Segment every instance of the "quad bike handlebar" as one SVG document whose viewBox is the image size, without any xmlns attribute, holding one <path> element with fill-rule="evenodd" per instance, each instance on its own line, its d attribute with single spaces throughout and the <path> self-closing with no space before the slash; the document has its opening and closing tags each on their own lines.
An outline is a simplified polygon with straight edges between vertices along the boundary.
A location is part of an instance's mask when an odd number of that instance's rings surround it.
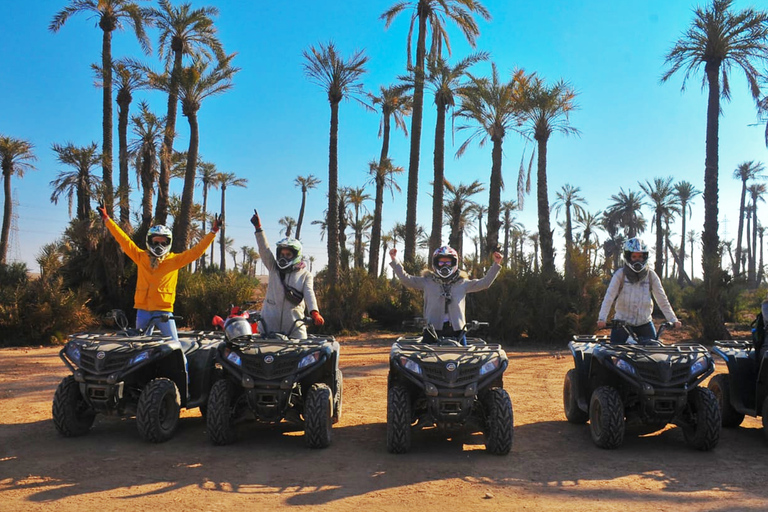
<svg viewBox="0 0 768 512">
<path fill-rule="evenodd" d="M 660 342 L 660 335 L 666 330 L 671 330 L 675 328 L 674 322 L 664 322 L 659 325 L 655 338 L 649 338 L 639 337 L 636 333 L 633 326 L 629 325 L 626 321 L 614 319 L 609 325 L 613 328 L 619 328 L 624 330 L 632 340 L 639 344 L 649 344 L 655 342 Z"/>
<path fill-rule="evenodd" d="M 143 329 L 134 329 L 130 328 L 128 319 L 123 310 L 119 309 L 113 309 L 105 315 L 104 319 L 113 320 L 119 329 L 121 333 L 128 336 L 143 335 L 151 336 L 155 328 L 158 324 L 167 322 L 170 320 L 182 320 L 182 316 L 175 315 L 171 312 L 164 312 L 151 316 L 147 326 Z"/>
<path fill-rule="evenodd" d="M 446 337 L 438 336 L 435 326 L 430 323 L 426 325 L 425 330 L 437 340 L 440 344 L 452 344 L 456 346 L 466 346 L 466 334 L 482 327 L 486 327 L 490 324 L 487 322 L 481 322 L 474 320 L 465 324 L 458 332 L 455 338 L 453 337 Z"/>
</svg>

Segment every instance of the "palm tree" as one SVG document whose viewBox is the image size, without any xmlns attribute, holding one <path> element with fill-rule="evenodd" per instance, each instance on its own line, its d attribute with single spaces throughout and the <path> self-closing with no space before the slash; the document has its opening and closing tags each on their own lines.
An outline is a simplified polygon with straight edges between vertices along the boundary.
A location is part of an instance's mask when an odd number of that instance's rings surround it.
<svg viewBox="0 0 768 512">
<path fill-rule="evenodd" d="M 714 0 L 707 8 L 696 8 L 693 23 L 667 54 L 666 59 L 669 68 L 662 77 L 662 83 L 679 71 L 684 70 L 683 90 L 689 77 L 703 67 L 708 90 L 704 199 L 705 216 L 702 243 L 704 278 L 706 298 L 702 316 L 704 337 L 709 340 L 730 338 L 728 331 L 724 326 L 721 299 L 722 284 L 718 228 L 718 182 L 719 162 L 718 147 L 720 107 L 721 96 L 726 100 L 730 99 L 729 72 L 732 67 L 740 69 L 746 77 L 750 93 L 755 100 L 759 97 L 760 89 L 758 81 L 760 74 L 752 63 L 764 61 L 768 51 L 768 14 L 750 8 L 735 12 L 731 10 L 732 0 Z M 722 89 L 720 82 L 722 72 Z"/>
<path fill-rule="evenodd" d="M 477 125 L 460 125 L 457 130 L 474 129 L 467 139 L 458 149 L 457 156 L 461 156 L 473 140 L 478 139 L 482 148 L 490 137 L 492 144 L 492 165 L 489 186 L 488 219 L 487 239 L 485 244 L 488 254 L 497 250 L 500 221 L 501 190 L 503 186 L 502 171 L 502 145 L 507 131 L 518 131 L 522 112 L 517 92 L 518 82 L 525 77 L 521 71 L 516 72 L 509 82 L 501 83 L 495 63 L 493 63 L 491 78 L 479 78 L 467 73 L 470 82 L 460 90 L 461 106 L 454 116 L 473 121 Z"/>
<path fill-rule="evenodd" d="M 284 233 L 286 238 L 290 238 L 293 231 L 293 227 L 297 225 L 297 220 L 289 216 L 285 216 L 279 220 L 278 224 L 284 228 L 279 230 L 281 231 L 279 232 Z"/>
<path fill-rule="evenodd" d="M 88 220 L 91 211 L 90 202 L 93 197 L 103 198 L 103 183 L 99 178 L 91 174 L 91 169 L 102 161 L 97 143 L 93 142 L 90 146 L 78 147 L 71 143 L 65 145 L 53 144 L 52 149 L 57 155 L 57 160 L 61 163 L 73 167 L 73 171 L 68 172 L 60 171 L 56 179 L 50 182 L 54 190 L 51 196 L 51 201 L 57 205 L 59 197 L 63 194 L 67 196 L 69 204 L 69 213 L 71 218 L 71 209 L 73 198 L 77 200 L 76 218 L 80 221 Z"/>
<path fill-rule="evenodd" d="M 327 45 L 319 44 L 319 49 L 312 46 L 303 52 L 305 76 L 325 90 L 331 108 L 329 154 L 328 207 L 328 216 L 326 221 L 328 234 L 328 283 L 336 283 L 338 278 L 339 251 L 338 224 L 338 122 L 339 104 L 342 99 L 352 97 L 359 101 L 359 96 L 363 94 L 363 88 L 360 79 L 366 71 L 365 66 L 368 60 L 363 51 L 357 51 L 345 61 L 330 41 Z"/>
<path fill-rule="evenodd" d="M 147 84 L 145 73 L 129 59 L 120 59 L 113 62 L 113 71 L 117 84 L 118 124 L 119 168 L 119 183 L 117 191 L 117 197 L 120 210 L 120 221 L 124 228 L 128 226 L 130 218 L 130 209 L 129 196 L 130 192 L 129 177 L 129 158 L 127 137 L 129 118 L 129 110 L 134 91 L 144 88 Z M 98 67 L 97 75 L 103 79 L 103 71 Z"/>
<path fill-rule="evenodd" d="M 464 58 L 451 67 L 445 59 L 439 58 L 428 65 L 429 74 L 426 78 L 428 86 L 434 92 L 434 100 L 437 111 L 437 120 L 435 130 L 433 166 L 434 170 L 433 187 L 432 224 L 429 250 L 430 254 L 442 245 L 444 170 L 446 115 L 448 109 L 455 107 L 455 96 L 457 92 L 463 85 L 461 81 L 465 76 L 467 69 L 474 64 L 489 57 L 487 52 L 481 52 Z"/>
<path fill-rule="evenodd" d="M 166 65 L 166 71 L 170 73 L 166 81 L 168 86 L 162 90 L 168 93 L 168 103 L 164 136 L 161 151 L 161 158 L 156 216 L 156 222 L 162 224 L 166 222 L 171 159 L 173 154 L 173 146 L 179 96 L 178 90 L 182 72 L 184 56 L 195 56 L 210 59 L 214 56 L 220 59 L 225 57 L 222 46 L 216 35 L 216 29 L 212 18 L 218 15 L 218 9 L 213 7 L 192 8 L 190 3 L 185 3 L 175 8 L 168 0 L 159 0 L 159 8 L 151 11 L 153 22 L 159 30 L 159 53 Z"/>
<path fill-rule="evenodd" d="M 221 207 L 220 216 L 222 224 L 220 230 L 219 243 L 220 241 L 220 267 L 222 271 L 226 271 L 225 254 L 226 256 L 226 237 L 225 233 L 226 227 L 226 191 L 229 186 L 244 188 L 249 181 L 245 178 L 239 178 L 233 173 L 219 173 L 216 181 L 221 190 Z M 213 256 L 212 261 L 213 264 Z"/>
<path fill-rule="evenodd" d="M 612 227 L 623 230 L 624 235 L 628 238 L 633 238 L 644 232 L 646 227 L 646 221 L 642 215 L 641 208 L 645 205 L 641 194 L 631 190 L 627 193 L 621 188 L 619 194 L 610 196 L 613 203 L 609 205 L 604 214 L 605 218 L 603 225 L 610 234 Z"/>
<path fill-rule="evenodd" d="M 749 256 L 748 277 L 748 282 L 754 287 L 758 286 L 756 265 L 757 259 L 757 234 L 758 230 L 757 215 L 757 202 L 765 202 L 765 196 L 767 188 L 765 183 L 756 183 L 749 186 L 748 190 L 752 206 L 752 251 Z"/>
<path fill-rule="evenodd" d="M 394 166 L 391 159 L 386 157 L 378 162 L 374 160 L 369 162 L 369 173 L 371 177 L 368 183 L 375 183 L 376 189 L 374 203 L 374 212 L 371 229 L 371 237 L 369 251 L 369 262 L 368 269 L 369 275 L 375 275 L 378 261 L 379 247 L 381 243 L 381 229 L 383 206 L 383 198 L 385 192 L 388 188 L 394 200 L 394 191 L 400 192 L 401 190 L 395 179 L 395 175 L 404 172 L 403 168 L 399 166 Z M 386 246 L 383 251 L 386 253 Z"/>
<path fill-rule="evenodd" d="M 554 252 L 549 217 L 549 209 L 547 183 L 547 145 L 552 132 L 558 132 L 568 135 L 578 135 L 579 131 L 570 125 L 569 113 L 578 108 L 574 100 L 577 94 L 574 88 L 562 79 L 550 86 L 534 73 L 525 79 L 519 80 L 520 88 L 520 101 L 525 112 L 525 121 L 528 126 L 528 131 L 537 142 L 538 157 L 537 164 L 537 187 L 538 229 L 542 260 L 542 271 L 545 275 L 554 273 Z"/>
<path fill-rule="evenodd" d="M 761 162 L 749 161 L 745 161 L 738 165 L 733 172 L 734 179 L 739 179 L 742 183 L 739 210 L 739 220 L 737 234 L 736 257 L 735 256 L 736 263 L 733 268 L 733 274 L 734 276 L 740 273 L 740 266 L 742 247 L 742 237 L 747 188 L 747 182 L 750 180 L 763 179 L 764 166 Z"/>
<path fill-rule="evenodd" d="M 583 233 L 585 249 L 587 260 L 591 264 L 591 250 L 593 249 L 593 245 L 591 241 L 592 234 L 600 227 L 600 219 L 602 212 L 599 211 L 592 213 L 584 209 L 581 213 L 576 215 L 576 224 L 582 227 Z M 596 236 L 594 248 L 600 247 L 597 244 L 598 242 Z M 595 263 L 596 265 L 597 258 L 595 258 Z"/>
<path fill-rule="evenodd" d="M 662 226 L 664 217 L 679 213 L 679 201 L 677 197 L 674 193 L 674 188 L 672 184 L 673 177 L 661 178 L 656 177 L 652 183 L 648 180 L 644 183 L 638 183 L 641 188 L 650 199 L 654 210 L 653 222 L 655 220 L 656 236 L 655 271 L 657 275 L 662 276 L 664 261 L 664 232 Z"/>
<path fill-rule="evenodd" d="M 455 186 L 445 179 L 444 183 L 448 198 L 444 207 L 448 225 L 450 229 L 449 240 L 449 245 L 457 251 L 460 261 L 463 256 L 463 234 L 476 204 L 470 200 L 472 196 L 484 190 L 482 185 L 477 179 L 468 185 L 460 184 Z"/>
<path fill-rule="evenodd" d="M 205 234 L 206 230 L 208 195 L 209 189 L 213 188 L 218 189 L 218 179 L 219 173 L 214 163 L 201 161 L 198 165 L 197 170 L 197 178 L 202 185 L 203 199 L 203 206 L 202 230 Z M 206 255 L 204 251 L 201 257 L 201 268 L 206 268 Z"/>
<path fill-rule="evenodd" d="M 565 226 L 565 243 L 566 241 L 564 268 L 566 278 L 571 276 L 573 271 L 572 265 L 573 237 L 573 229 L 572 212 L 578 218 L 582 216 L 584 212 L 583 205 L 588 203 L 583 197 L 579 195 L 580 188 L 566 183 L 556 195 L 557 199 L 553 204 L 553 207 L 558 214 L 562 208 L 564 208 L 566 217 Z"/>
<path fill-rule="evenodd" d="M 103 132 L 102 157 L 104 196 L 104 205 L 111 217 L 113 211 L 112 147 L 113 112 L 112 107 L 112 31 L 117 30 L 123 30 L 123 23 L 128 23 L 134 31 L 143 50 L 148 54 L 150 53 L 150 43 L 143 26 L 150 21 L 149 11 L 140 7 L 137 3 L 131 0 L 71 0 L 69 5 L 54 15 L 49 27 L 52 32 L 58 32 L 72 15 L 83 13 L 89 15 L 93 15 L 99 19 L 98 26 L 103 32 L 102 38 L 101 67 L 103 71 L 103 115 L 102 124 Z"/>
<path fill-rule="evenodd" d="M 132 117 L 133 132 L 136 137 L 127 148 L 129 152 L 136 155 L 135 165 L 138 179 L 142 189 L 142 222 L 137 234 L 145 235 L 150 226 L 152 218 L 152 207 L 154 190 L 157 179 L 157 157 L 162 138 L 162 127 L 165 122 L 164 118 L 157 116 L 150 111 L 148 103 L 142 101 L 139 105 L 139 114 Z M 144 236 L 139 236 L 138 241 L 143 240 Z"/>
<path fill-rule="evenodd" d="M 690 230 L 688 233 L 687 238 L 689 245 L 691 249 L 691 280 L 694 276 L 694 251 L 693 253 L 694 244 L 699 241 L 699 237 L 698 233 L 694 230 Z"/>
<path fill-rule="evenodd" d="M 517 222 L 511 213 L 519 208 L 516 202 L 509 200 L 501 203 L 501 209 L 503 216 L 502 226 L 504 233 L 503 257 L 505 262 L 509 263 L 509 255 L 510 233 L 512 229 L 523 227 Z"/>
<path fill-rule="evenodd" d="M 691 216 L 690 204 L 693 199 L 701 193 L 689 182 L 685 181 L 681 181 L 674 185 L 674 192 L 679 200 L 682 220 L 681 237 L 679 256 L 680 262 L 679 264 L 682 271 L 678 274 L 679 282 L 683 283 L 684 266 L 686 255 L 685 245 L 686 235 L 686 224 L 687 216 Z"/>
<path fill-rule="evenodd" d="M 0 136 L 0 166 L 3 176 L 4 204 L 2 231 L 0 235 L 0 265 L 6 264 L 10 233 L 11 221 L 13 217 L 13 206 L 11 186 L 11 178 L 15 175 L 22 179 L 25 172 L 36 169 L 32 163 L 37 160 L 33 151 L 35 146 L 30 142 L 8 136 Z"/>
<path fill-rule="evenodd" d="M 760 250 L 759 263 L 756 282 L 757 282 L 758 286 L 762 284 L 764 277 L 764 254 L 763 252 L 764 244 L 765 226 L 760 225 L 757 230 L 760 240 Z"/>
<path fill-rule="evenodd" d="M 235 53 L 219 59 L 217 66 L 209 72 L 207 62 L 197 60 L 190 66 L 183 69 L 180 75 L 178 92 L 182 105 L 182 113 L 188 120 L 190 128 L 190 139 L 187 154 L 186 167 L 182 197 L 182 207 L 180 216 L 174 224 L 173 251 L 182 252 L 187 247 L 191 218 L 191 206 L 193 202 L 199 143 L 199 131 L 197 114 L 201 106 L 202 101 L 209 97 L 224 93 L 233 87 L 232 76 L 240 70 L 230 65 Z"/>
<path fill-rule="evenodd" d="M 389 184 L 391 189 L 396 186 L 399 193 L 400 189 L 395 183 L 393 174 L 402 172 L 403 168 L 394 165 L 388 155 L 392 119 L 394 120 L 396 129 L 400 128 L 407 137 L 408 133 L 404 117 L 411 114 L 412 104 L 412 96 L 407 94 L 408 87 L 403 85 L 394 85 L 387 87 L 380 86 L 380 96 L 368 95 L 374 105 L 381 105 L 382 116 L 379 128 L 379 135 L 382 139 L 382 146 L 378 162 L 372 160 L 369 164 L 369 172 L 377 187 L 371 236 L 368 270 L 370 275 L 375 275 L 378 259 L 381 231 L 384 188 Z"/>
<path fill-rule="evenodd" d="M 445 24 L 446 19 L 453 21 L 462 31 L 468 42 L 474 48 L 479 29 L 473 15 L 478 14 L 486 20 L 491 20 L 490 12 L 477 0 L 400 0 L 381 15 L 380 19 L 385 20 L 385 28 L 389 27 L 395 18 L 402 12 L 412 11 L 407 45 L 408 69 L 414 73 L 413 112 L 411 130 L 406 219 L 406 236 L 404 251 L 404 261 L 413 262 L 415 257 L 416 243 L 416 219 L 420 146 L 426 69 L 426 64 L 434 62 L 442 56 L 443 43 L 450 56 L 450 43 Z M 415 64 L 411 64 L 411 53 L 414 26 L 418 22 Z M 426 43 L 428 31 L 430 35 L 429 54 Z"/>
<path fill-rule="evenodd" d="M 367 222 L 363 222 L 365 215 L 361 218 L 360 213 L 363 211 L 367 212 L 368 210 L 364 203 L 372 198 L 365 191 L 365 187 L 348 188 L 348 201 L 354 210 L 354 217 L 352 223 L 355 235 L 354 246 L 354 260 L 355 268 L 361 268 L 364 266 L 363 251 L 363 231 L 369 227 L 372 223 L 370 216 Z"/>
<path fill-rule="evenodd" d="M 301 188 L 302 197 L 299 215 L 296 227 L 296 239 L 300 239 L 301 231 L 304 215 L 307 195 L 309 190 L 318 187 L 316 186 L 322 181 L 311 174 L 305 177 L 301 176 L 296 177 L 294 182 L 296 186 Z"/>
<path fill-rule="evenodd" d="M 488 208 L 481 204 L 475 204 L 472 210 L 472 213 L 477 221 L 478 241 L 484 241 L 483 232 L 483 218 L 488 212 Z M 485 244 L 481 244 L 476 249 L 475 253 L 480 259 L 484 259 L 486 251 L 483 245 Z"/>
<path fill-rule="evenodd" d="M 387 253 L 389 246 L 393 244 L 394 238 L 391 234 L 387 233 L 382 235 L 380 239 L 383 251 L 383 254 L 381 267 L 380 276 L 386 276 L 386 261 Z"/>
</svg>

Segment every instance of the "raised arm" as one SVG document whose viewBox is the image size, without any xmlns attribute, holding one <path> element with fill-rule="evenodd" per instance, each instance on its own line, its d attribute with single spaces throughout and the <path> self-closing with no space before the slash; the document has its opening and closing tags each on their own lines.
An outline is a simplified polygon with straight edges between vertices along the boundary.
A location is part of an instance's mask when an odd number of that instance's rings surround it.
<svg viewBox="0 0 768 512">
<path fill-rule="evenodd" d="M 483 278 L 474 280 L 470 280 L 467 284 L 467 291 L 468 293 L 480 291 L 489 288 L 496 278 L 501 269 L 502 254 L 495 252 L 493 254 L 494 263 Z"/>
<path fill-rule="evenodd" d="M 263 231 L 258 213 L 254 208 L 254 213 L 251 219 L 251 222 L 255 229 L 255 236 L 257 243 L 260 259 L 269 272 L 273 271 L 276 267 L 276 261 L 274 255 L 270 249 L 266 236 Z"/>
<path fill-rule="evenodd" d="M 403 267 L 396 259 L 397 249 L 392 248 L 389 253 L 391 260 L 392 260 L 390 264 L 395 274 L 404 286 L 415 289 L 424 289 L 425 283 L 425 278 L 412 276 L 406 273 Z"/>
<path fill-rule="evenodd" d="M 130 259 L 136 263 L 138 263 L 139 255 L 143 252 L 133 241 L 108 215 L 104 207 L 100 206 L 97 209 L 105 225 L 110 233 L 118 243 L 123 251 Z"/>
</svg>

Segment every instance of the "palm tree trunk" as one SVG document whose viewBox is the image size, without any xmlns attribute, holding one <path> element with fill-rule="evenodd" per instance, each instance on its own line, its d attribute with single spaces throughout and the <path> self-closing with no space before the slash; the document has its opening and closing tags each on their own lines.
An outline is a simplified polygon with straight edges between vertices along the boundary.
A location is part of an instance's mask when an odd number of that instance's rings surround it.
<svg viewBox="0 0 768 512">
<path fill-rule="evenodd" d="M 203 183 L 203 207 L 202 228 L 202 232 L 206 234 L 207 201 L 208 199 L 208 187 L 207 183 Z M 200 262 L 200 268 L 205 269 L 206 267 L 206 251 L 203 251 Z"/>
<path fill-rule="evenodd" d="M 302 187 L 302 197 L 298 219 L 296 229 L 296 240 L 300 240 L 301 229 L 304 217 L 306 200 L 307 195 L 307 191 L 305 187 Z"/>
<path fill-rule="evenodd" d="M 420 148 L 424 95 L 426 42 L 427 22 L 426 13 L 418 12 L 419 24 L 416 57 L 414 72 L 414 87 L 409 161 L 407 203 L 404 248 L 404 261 L 411 263 L 415 260 L 416 238 L 416 220 Z"/>
<path fill-rule="evenodd" d="M 378 262 L 379 251 L 379 247 L 381 243 L 381 232 L 383 205 L 383 196 L 385 185 L 381 167 L 388 157 L 388 153 L 390 136 L 390 114 L 385 114 L 383 121 L 382 145 L 379 162 L 380 167 L 376 175 L 376 191 L 374 213 L 373 221 L 371 231 L 371 238 L 369 250 L 369 256 L 368 271 L 371 276 L 375 275 Z"/>
<path fill-rule="evenodd" d="M 743 179 L 740 200 L 739 215 L 739 219 L 737 235 L 736 256 L 736 260 L 733 266 L 733 273 L 734 277 L 740 273 L 741 266 L 742 236 L 745 212 L 746 194 L 747 189 L 746 180 Z"/>
<path fill-rule="evenodd" d="M 147 156 L 143 156 L 141 163 L 142 209 L 142 222 L 138 233 L 142 235 L 138 240 L 141 241 L 149 229 L 152 218 L 152 207 L 154 190 L 153 186 L 153 182 L 150 178 L 153 164 L 152 159 Z"/>
<path fill-rule="evenodd" d="M 566 220 L 565 241 L 566 245 L 565 249 L 564 266 L 565 277 L 567 278 L 571 276 L 573 272 L 572 265 L 573 238 L 572 229 L 572 225 L 570 204 L 566 204 Z"/>
<path fill-rule="evenodd" d="M 718 144 L 720 105 L 719 65 L 707 63 L 706 68 L 707 79 L 709 85 L 708 98 L 704 192 L 705 219 L 702 237 L 702 261 L 704 273 L 704 283 L 706 298 L 701 317 L 702 321 L 704 338 L 710 342 L 716 339 L 730 339 L 730 335 L 724 325 L 721 302 L 722 286 L 722 271 L 720 265 L 718 225 Z"/>
<path fill-rule="evenodd" d="M 112 69 L 111 46 L 111 30 L 103 30 L 102 57 L 103 91 L 103 120 L 102 124 L 103 132 L 102 161 L 103 170 L 104 204 L 106 210 L 109 215 L 113 217 L 113 196 L 112 153 L 113 148 L 112 139 L 113 114 L 112 105 Z"/>
<path fill-rule="evenodd" d="M 757 221 L 757 199 L 753 200 L 752 233 L 752 248 L 750 260 L 749 275 L 749 281 L 752 287 L 756 288 L 758 284 L 756 271 L 757 255 L 757 230 L 758 226 Z"/>
<path fill-rule="evenodd" d="M 89 213 L 89 205 L 90 201 L 88 189 L 88 181 L 87 177 L 88 173 L 87 169 L 80 169 L 79 173 L 77 193 L 77 219 L 80 221 L 84 221 L 88 219 Z"/>
<path fill-rule="evenodd" d="M 173 251 L 179 253 L 184 251 L 188 246 L 192 212 L 194 197 L 194 188 L 199 146 L 199 129 L 197 115 L 197 111 L 191 110 L 184 113 L 187 117 L 190 128 L 190 140 L 188 148 L 184 182 L 181 200 L 181 206 L 178 219 L 174 221 Z"/>
<path fill-rule="evenodd" d="M 656 214 L 656 246 L 655 257 L 656 259 L 654 267 L 655 272 L 659 276 L 663 276 L 663 268 L 664 260 L 663 256 L 664 246 L 662 226 L 662 216 L 660 210 L 657 209 Z"/>
<path fill-rule="evenodd" d="M 129 110 L 131 99 L 130 93 L 126 91 L 121 91 L 118 98 L 118 104 L 119 108 L 118 117 L 119 170 L 119 177 L 118 198 L 120 210 L 120 218 L 121 224 L 125 227 L 129 225 L 130 221 L 129 188 L 129 168 L 127 144 L 127 132 L 129 116 Z"/>
<path fill-rule="evenodd" d="M 552 236 L 552 232 L 550 228 L 549 207 L 548 199 L 546 162 L 547 156 L 547 145 L 548 135 L 542 134 L 535 137 L 538 144 L 537 173 L 537 200 L 539 241 L 541 256 L 541 265 L 542 273 L 550 275 L 555 274 L 554 256 Z"/>
<path fill-rule="evenodd" d="M 432 218 L 431 234 L 429 244 L 429 254 L 432 255 L 442 244 L 442 221 L 444 186 L 444 156 L 445 134 L 446 107 L 443 101 L 437 99 L 437 116 L 435 132 L 433 161 L 434 167 Z"/>
<path fill-rule="evenodd" d="M 326 228 L 328 236 L 327 242 L 328 262 L 328 282 L 333 287 L 338 280 L 339 269 L 338 218 L 338 162 L 337 158 L 338 142 L 338 102 L 330 102 L 331 112 L 329 146 L 329 161 L 328 204 Z"/>
<path fill-rule="evenodd" d="M 685 244 L 686 222 L 686 217 L 687 203 L 682 201 L 682 232 L 680 248 L 679 254 L 680 260 L 679 264 L 680 270 L 678 274 L 678 283 L 682 284 L 683 280 L 684 268 L 686 255 Z"/>
<path fill-rule="evenodd" d="M 386 263 L 387 251 L 388 247 L 386 243 L 383 246 L 383 252 L 381 268 L 380 276 L 385 276 L 386 268 Z"/>
<path fill-rule="evenodd" d="M 12 220 L 12 202 L 11 179 L 11 169 L 10 165 L 3 165 L 3 169 L 4 209 L 3 215 L 2 232 L 0 235 L 0 264 L 6 264 L 9 241 L 11 218 Z"/>
<path fill-rule="evenodd" d="M 220 257 L 220 268 L 222 272 L 226 272 L 226 245 L 225 222 L 226 208 L 225 210 L 226 202 L 226 190 L 227 186 L 226 183 L 222 183 L 221 188 L 221 210 L 220 214 L 222 223 L 219 233 Z"/>
<path fill-rule="evenodd" d="M 170 88 L 164 136 L 161 148 L 159 181 L 155 220 L 156 224 L 166 224 L 168 212 L 169 189 L 171 160 L 173 152 L 173 144 L 175 136 L 175 127 L 177 114 L 179 78 L 182 66 L 182 47 L 175 39 L 172 43 L 174 54 L 174 65 L 171 73 Z"/>
<path fill-rule="evenodd" d="M 503 137 L 493 138 L 492 159 L 492 167 L 490 179 L 486 245 L 481 243 L 481 247 L 485 247 L 483 255 L 492 253 L 498 250 L 498 239 L 500 224 L 501 189 L 503 185 L 502 176 L 502 151 Z"/>
</svg>

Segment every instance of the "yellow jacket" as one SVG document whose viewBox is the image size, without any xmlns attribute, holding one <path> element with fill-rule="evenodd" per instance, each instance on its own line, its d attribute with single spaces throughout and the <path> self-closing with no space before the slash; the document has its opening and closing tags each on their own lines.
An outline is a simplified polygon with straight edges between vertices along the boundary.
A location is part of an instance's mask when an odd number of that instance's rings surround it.
<svg viewBox="0 0 768 512">
<path fill-rule="evenodd" d="M 140 249 L 132 240 L 112 219 L 108 218 L 105 222 L 106 226 L 127 256 L 137 264 L 138 272 L 134 304 L 134 308 L 150 311 L 173 311 L 179 269 L 198 259 L 203 254 L 216 237 L 214 232 L 209 233 L 195 246 L 181 253 L 168 253 L 155 269 L 151 267 L 150 257 L 147 251 Z"/>
</svg>

